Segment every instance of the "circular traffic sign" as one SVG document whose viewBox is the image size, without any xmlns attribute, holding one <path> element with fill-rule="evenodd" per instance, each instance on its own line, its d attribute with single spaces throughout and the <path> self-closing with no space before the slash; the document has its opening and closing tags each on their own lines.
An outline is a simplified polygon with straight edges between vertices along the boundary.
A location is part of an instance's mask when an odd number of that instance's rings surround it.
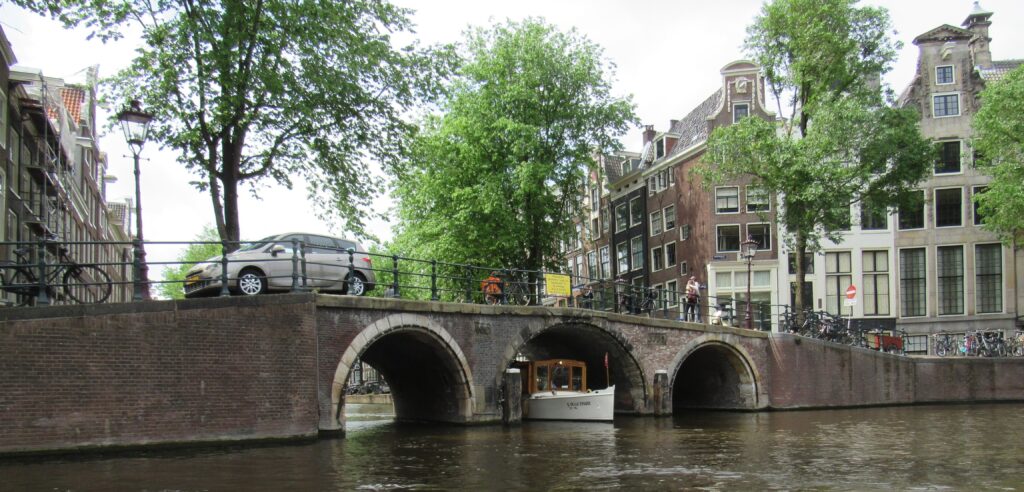
<svg viewBox="0 0 1024 492">
<path fill-rule="evenodd" d="M 855 286 L 851 284 L 846 290 L 846 297 L 847 299 L 851 299 L 855 298 L 857 291 L 856 287 Z"/>
</svg>

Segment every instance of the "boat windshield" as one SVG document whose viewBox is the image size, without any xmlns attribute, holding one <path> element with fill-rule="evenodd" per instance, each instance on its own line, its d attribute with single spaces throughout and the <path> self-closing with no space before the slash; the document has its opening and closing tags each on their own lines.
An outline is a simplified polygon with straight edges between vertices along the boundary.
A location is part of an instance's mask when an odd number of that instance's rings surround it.
<svg viewBox="0 0 1024 492">
<path fill-rule="evenodd" d="M 536 375 L 535 379 L 536 383 L 536 391 L 545 391 L 549 389 L 548 384 L 548 366 L 544 365 L 540 365 L 536 367 Z"/>
<path fill-rule="evenodd" d="M 553 389 L 568 389 L 569 373 L 568 368 L 562 365 L 556 365 L 552 367 L 551 381 Z"/>
</svg>

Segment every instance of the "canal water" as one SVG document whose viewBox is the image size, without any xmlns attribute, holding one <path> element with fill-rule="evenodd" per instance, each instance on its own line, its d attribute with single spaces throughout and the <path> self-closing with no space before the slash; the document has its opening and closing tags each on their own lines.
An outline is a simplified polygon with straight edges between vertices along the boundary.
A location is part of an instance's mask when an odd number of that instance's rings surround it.
<svg viewBox="0 0 1024 492">
<path fill-rule="evenodd" d="M 528 422 L 520 426 L 408 426 L 391 423 L 387 407 L 350 405 L 348 437 L 293 445 L 143 452 L 126 455 L 25 461 L 0 461 L 0 490 L 276 491 L 281 490 L 325 491 L 417 489 L 444 490 L 564 490 L 587 489 L 677 490 L 684 489 L 730 490 L 811 489 L 850 490 L 1024 490 L 1024 404 L 992 404 L 750 413 L 688 412 L 665 418 L 619 417 L 612 423 Z"/>
</svg>

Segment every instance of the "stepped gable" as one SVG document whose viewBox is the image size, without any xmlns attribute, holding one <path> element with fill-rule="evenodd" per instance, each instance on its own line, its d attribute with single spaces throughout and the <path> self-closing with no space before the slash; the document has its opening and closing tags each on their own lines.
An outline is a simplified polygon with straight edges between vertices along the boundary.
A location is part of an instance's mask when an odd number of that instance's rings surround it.
<svg viewBox="0 0 1024 492">
<path fill-rule="evenodd" d="M 719 107 L 723 92 L 721 87 L 684 117 L 673 125 L 669 132 L 679 136 L 678 141 L 670 152 L 666 154 L 665 158 L 669 158 L 680 153 L 696 144 L 707 140 L 710 133 L 710 125 L 708 119 L 714 116 Z"/>
</svg>

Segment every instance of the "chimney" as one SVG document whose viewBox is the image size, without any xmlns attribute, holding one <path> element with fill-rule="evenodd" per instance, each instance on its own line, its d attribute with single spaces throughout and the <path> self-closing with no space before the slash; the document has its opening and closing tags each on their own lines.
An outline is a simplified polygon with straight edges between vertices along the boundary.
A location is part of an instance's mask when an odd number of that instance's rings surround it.
<svg viewBox="0 0 1024 492">
<path fill-rule="evenodd" d="M 985 10 L 981 7 L 978 1 L 975 1 L 971 12 L 961 25 L 969 30 L 974 34 L 969 43 L 973 64 L 976 67 L 991 67 L 992 61 L 989 45 L 991 38 L 988 37 L 988 30 L 991 23 L 990 18 L 993 13 Z"/>
<path fill-rule="evenodd" d="M 670 132 L 674 131 L 679 122 L 679 120 L 673 119 L 670 120 L 669 130 Z"/>
<path fill-rule="evenodd" d="M 654 138 L 656 134 L 655 130 L 653 125 L 646 125 L 643 134 L 643 144 L 645 145 L 651 142 Z"/>
</svg>

